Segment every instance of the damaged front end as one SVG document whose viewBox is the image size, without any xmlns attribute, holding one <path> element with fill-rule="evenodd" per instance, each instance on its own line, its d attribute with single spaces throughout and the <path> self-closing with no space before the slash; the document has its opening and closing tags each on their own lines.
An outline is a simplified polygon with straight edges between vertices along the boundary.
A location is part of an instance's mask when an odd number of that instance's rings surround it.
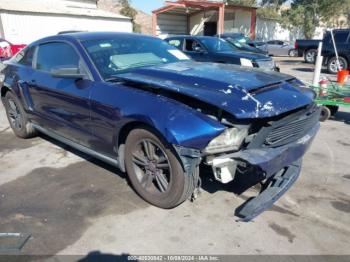
<svg viewBox="0 0 350 262">
<path fill-rule="evenodd" d="M 301 160 L 303 156 L 309 148 L 319 128 L 319 121 L 320 109 L 315 104 L 278 119 L 270 120 L 266 122 L 254 123 L 249 127 L 249 132 L 242 143 L 240 149 L 233 152 L 228 152 L 220 154 L 210 154 L 205 156 L 205 163 L 212 167 L 215 178 L 222 183 L 228 183 L 236 179 L 237 172 L 242 173 L 246 176 L 254 175 L 256 182 L 262 183 L 262 190 L 258 196 L 248 201 L 238 208 L 236 210 L 235 214 L 244 221 L 249 221 L 273 205 L 273 204 L 282 194 L 288 190 L 298 177 L 301 169 Z"/>
<path fill-rule="evenodd" d="M 263 185 L 260 194 L 236 209 L 236 215 L 245 221 L 249 221 L 271 206 L 292 185 L 299 175 L 302 157 L 310 146 L 319 128 L 319 122 L 320 110 L 313 102 L 315 96 L 313 92 L 305 88 L 302 82 L 294 78 L 284 75 L 269 74 L 259 71 L 250 72 L 240 69 L 227 68 L 220 65 L 187 64 L 172 64 L 154 68 L 140 69 L 132 73 L 124 74 L 117 76 L 130 87 L 153 93 L 162 98 L 175 102 L 198 115 L 205 122 L 212 122 L 218 125 L 213 137 L 203 136 L 206 132 L 197 128 L 197 134 L 194 139 L 178 139 L 172 143 L 183 165 L 185 173 L 193 175 L 196 185 L 200 180 L 198 171 L 200 163 L 208 164 L 212 168 L 215 178 L 222 183 L 227 183 L 238 180 L 237 174 L 250 184 L 246 189 L 259 183 Z M 174 130 L 173 126 L 180 121 L 171 121 L 166 125 L 168 130 Z M 178 130 L 177 135 L 186 133 L 183 126 Z M 191 134 L 195 133 L 186 124 L 186 131 Z M 215 74 L 215 78 L 206 73 L 210 71 Z M 237 84 L 231 84 L 234 79 Z M 193 128 L 197 127 L 192 122 Z"/>
</svg>

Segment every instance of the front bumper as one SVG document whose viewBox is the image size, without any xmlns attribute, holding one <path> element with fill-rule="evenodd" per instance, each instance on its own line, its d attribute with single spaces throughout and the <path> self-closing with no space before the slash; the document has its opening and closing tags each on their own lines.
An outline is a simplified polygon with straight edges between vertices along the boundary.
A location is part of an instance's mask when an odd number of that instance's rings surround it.
<svg viewBox="0 0 350 262">
<path fill-rule="evenodd" d="M 263 186 L 263 190 L 255 197 L 250 199 L 235 210 L 235 215 L 241 219 L 242 221 L 247 222 L 251 220 L 263 212 L 271 207 L 283 194 L 291 187 L 300 175 L 301 167 L 301 160 L 300 160 L 283 169 L 279 172 L 266 181 Z"/>
<path fill-rule="evenodd" d="M 265 178 L 268 178 L 278 172 L 283 168 L 288 166 L 302 157 L 310 147 L 321 125 L 317 124 L 304 136 L 295 142 L 287 145 L 275 148 L 261 148 L 244 150 L 230 154 L 220 156 L 214 159 L 209 163 L 213 168 L 214 174 L 217 175 L 220 169 L 227 168 L 222 172 L 227 172 L 227 170 L 234 170 L 237 165 L 245 164 L 257 167 L 265 174 Z M 233 173 L 231 177 L 235 177 Z"/>
<path fill-rule="evenodd" d="M 271 206 L 293 184 L 299 175 L 301 164 L 301 159 L 311 145 L 321 125 L 318 123 L 304 136 L 295 142 L 291 143 L 287 145 L 274 148 L 265 148 L 249 149 L 234 153 L 225 155 L 215 158 L 209 162 L 213 169 L 216 179 L 223 183 L 227 183 L 234 180 L 237 170 L 240 166 L 246 169 L 251 166 L 257 173 L 261 174 L 261 181 L 276 181 L 272 186 L 268 186 L 260 195 L 244 204 L 244 208 L 240 207 L 236 211 L 237 216 L 241 217 L 245 221 L 250 220 Z"/>
</svg>

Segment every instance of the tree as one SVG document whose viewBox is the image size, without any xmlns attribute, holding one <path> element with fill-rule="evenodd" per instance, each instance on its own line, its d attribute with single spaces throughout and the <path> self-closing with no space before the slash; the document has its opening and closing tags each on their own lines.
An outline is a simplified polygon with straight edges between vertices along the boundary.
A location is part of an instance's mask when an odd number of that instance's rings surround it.
<svg viewBox="0 0 350 262">
<path fill-rule="evenodd" d="M 282 12 L 283 23 L 285 27 L 289 27 L 288 28 L 296 26 L 302 28 L 307 39 L 311 39 L 314 35 L 316 28 L 322 23 L 331 27 L 339 27 L 335 21 L 337 21 L 340 15 L 344 14 L 344 10 L 350 10 L 350 0 L 294 0 L 291 4 L 291 8 L 287 10 Z"/>
<path fill-rule="evenodd" d="M 235 5 L 246 6 L 257 6 L 257 1 L 255 0 L 225 0 L 226 3 L 229 4 Z"/>
<path fill-rule="evenodd" d="M 131 0 L 119 0 L 120 4 L 121 4 L 122 8 L 120 11 L 120 14 L 131 18 L 133 26 L 133 32 L 140 33 L 141 31 L 141 26 L 137 23 L 136 22 L 136 15 L 138 14 L 136 10 L 131 6 Z"/>
<path fill-rule="evenodd" d="M 261 6 L 262 6 L 269 9 L 274 9 L 275 12 L 279 12 L 281 6 L 289 0 L 261 0 Z"/>
</svg>

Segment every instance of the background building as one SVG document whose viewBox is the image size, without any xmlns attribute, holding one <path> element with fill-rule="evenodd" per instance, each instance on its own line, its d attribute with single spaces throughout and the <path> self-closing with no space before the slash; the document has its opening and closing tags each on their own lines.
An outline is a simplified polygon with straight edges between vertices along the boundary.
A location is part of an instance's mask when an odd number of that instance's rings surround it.
<svg viewBox="0 0 350 262">
<path fill-rule="evenodd" d="M 255 39 L 256 21 L 257 16 L 255 7 L 249 7 L 226 4 L 222 1 L 179 0 L 174 2 L 167 1 L 165 6 L 157 10 L 153 11 L 153 34 L 161 37 L 169 35 L 183 34 L 202 35 L 206 35 L 210 36 L 227 32 L 241 32 Z"/>
<path fill-rule="evenodd" d="M 132 32 L 132 24 L 130 18 L 106 11 L 98 9 L 95 0 L 2 0 L 0 2 L 0 38 L 4 38 L 13 43 L 22 43 L 27 44 L 43 37 L 55 34 L 62 31 L 72 30 L 93 31 L 113 31 Z"/>
</svg>

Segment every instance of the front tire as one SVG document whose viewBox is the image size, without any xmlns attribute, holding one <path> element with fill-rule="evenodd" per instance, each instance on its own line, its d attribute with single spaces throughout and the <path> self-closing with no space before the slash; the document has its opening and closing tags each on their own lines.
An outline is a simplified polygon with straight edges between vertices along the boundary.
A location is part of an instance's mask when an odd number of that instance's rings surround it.
<svg viewBox="0 0 350 262">
<path fill-rule="evenodd" d="M 136 192 L 146 201 L 158 207 L 168 209 L 176 207 L 190 197 L 195 189 L 198 172 L 195 174 L 185 174 L 182 166 L 180 162 L 169 145 L 168 145 L 159 138 L 149 128 L 139 128 L 131 131 L 126 140 L 125 159 L 126 170 L 132 185 Z"/>
<path fill-rule="evenodd" d="M 327 69 L 329 73 L 333 74 L 337 74 L 338 70 L 337 64 L 337 60 L 336 57 L 332 57 L 328 62 L 327 65 Z M 339 57 L 339 61 L 341 69 L 348 69 L 348 63 L 346 59 L 342 57 Z"/>
<path fill-rule="evenodd" d="M 4 103 L 5 108 L 7 117 L 10 124 L 10 126 L 17 137 L 24 138 L 24 139 L 33 137 L 36 135 L 36 131 L 30 122 L 29 123 L 28 117 L 20 101 L 19 100 L 14 94 L 9 91 L 9 92 L 6 93 Z"/>
</svg>

